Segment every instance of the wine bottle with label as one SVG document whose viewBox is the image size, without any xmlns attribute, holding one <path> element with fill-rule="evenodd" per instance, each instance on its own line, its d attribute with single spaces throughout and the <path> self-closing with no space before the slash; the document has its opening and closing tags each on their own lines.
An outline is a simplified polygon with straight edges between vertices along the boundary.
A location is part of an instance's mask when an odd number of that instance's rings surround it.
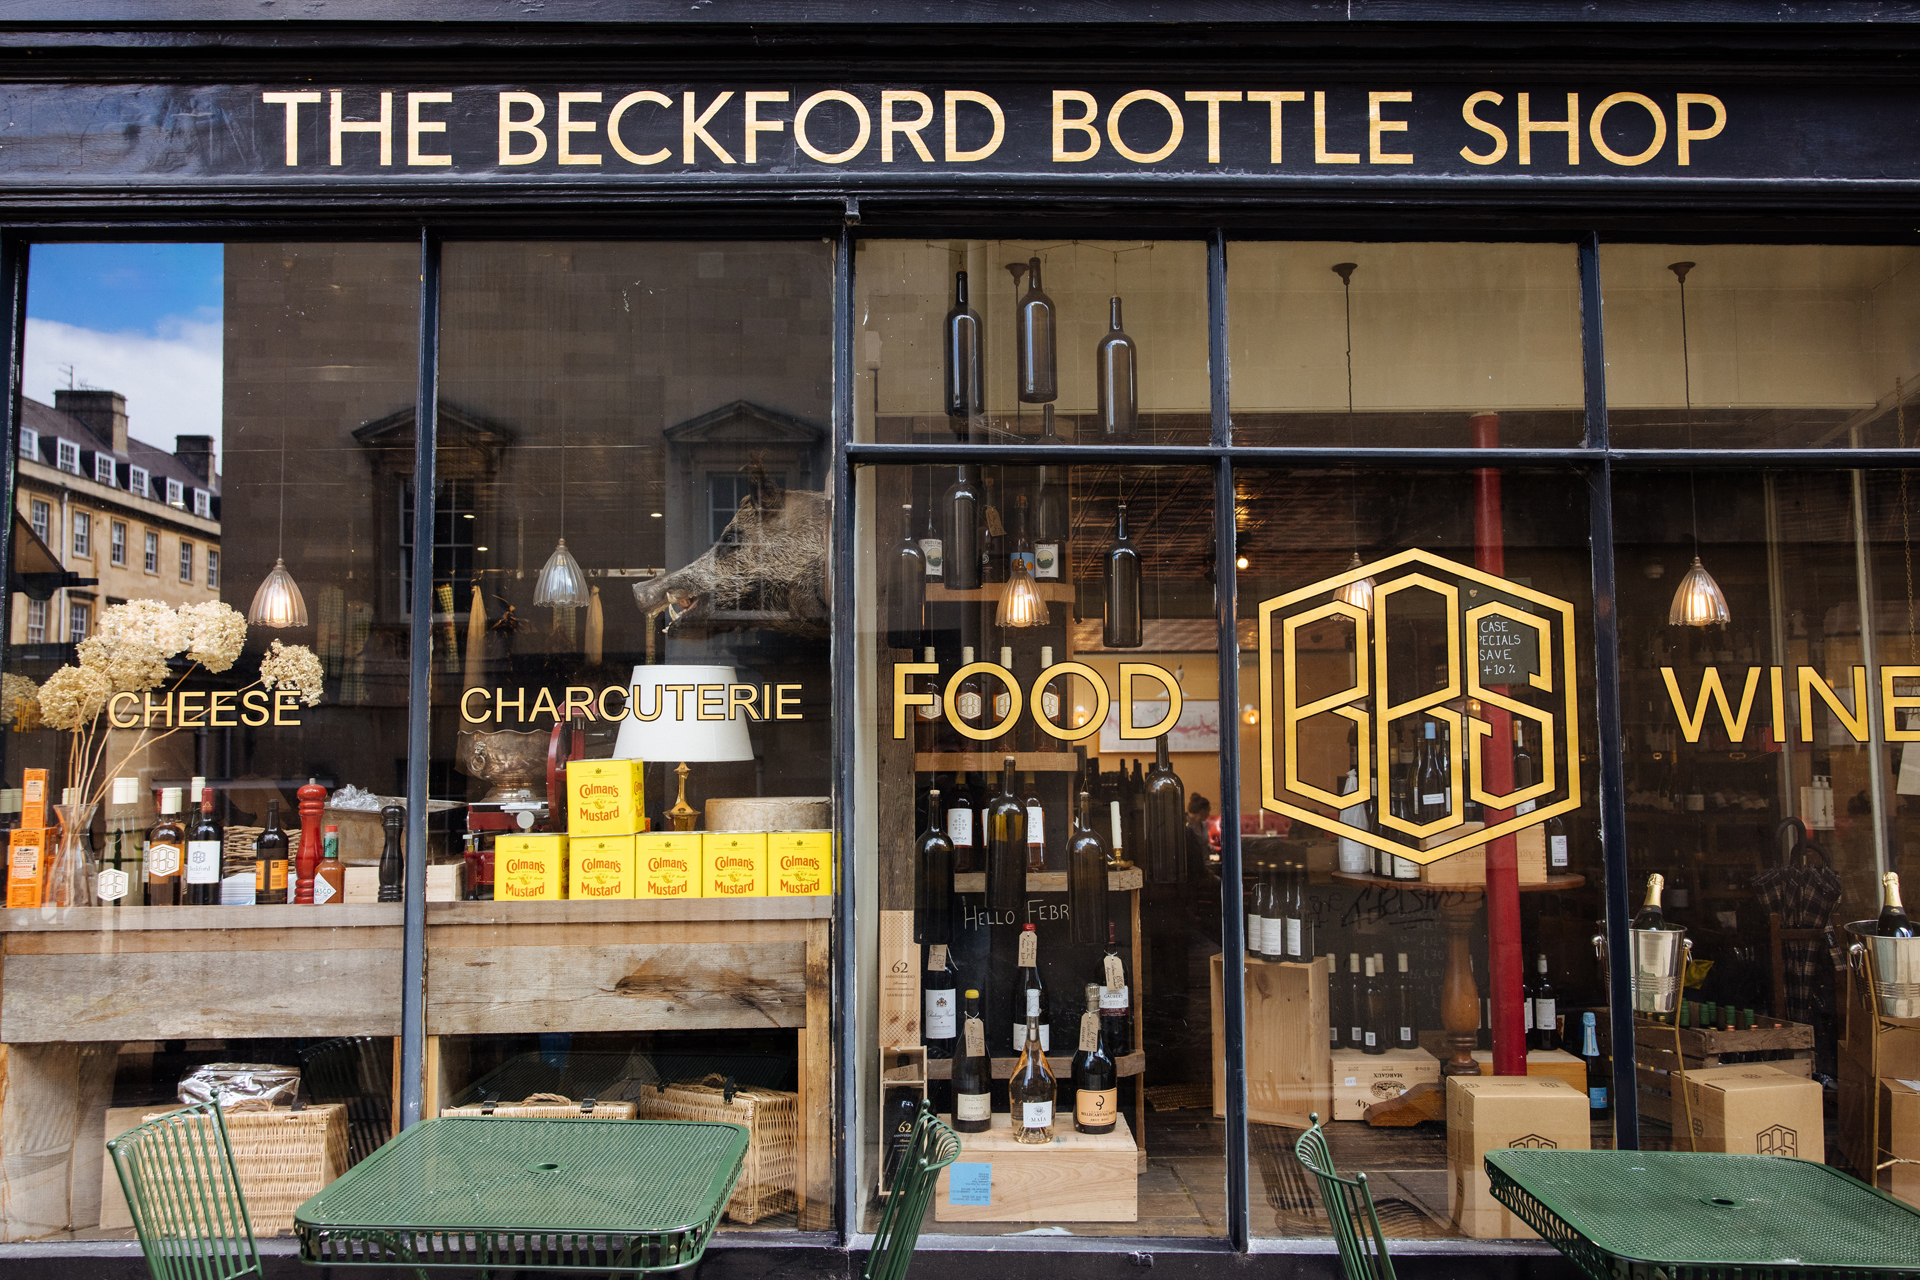
<svg viewBox="0 0 1920 1280">
<path fill-rule="evenodd" d="M 1068 503 L 1069 499 L 1069 469 L 1063 465 L 1048 463 L 1040 466 L 1036 477 L 1033 534 L 1035 559 L 1034 578 L 1043 581 L 1060 581 L 1064 574 L 1063 557 L 1067 549 L 1069 537 Z M 1040 445 L 1049 446 L 1060 444 L 1056 430 L 1053 404 L 1043 405 Z"/>
<path fill-rule="evenodd" d="M 1118 504 L 1114 541 L 1106 552 L 1103 575 L 1104 589 L 1103 646 L 1108 649 L 1140 648 L 1143 642 L 1140 556 L 1127 534 L 1125 522 L 1126 503 Z"/>
<path fill-rule="evenodd" d="M 1057 359 L 1054 303 L 1042 288 L 1040 258 L 1032 257 L 1026 266 L 1028 291 L 1017 301 L 1015 335 L 1016 351 L 1016 392 L 1018 400 L 1025 403 L 1045 403 L 1058 399 Z"/>
<path fill-rule="evenodd" d="M 928 944 L 949 944 L 952 939 L 954 848 L 948 836 L 941 828 L 943 813 L 940 791 L 935 789 L 928 792 L 926 827 L 917 839 L 914 854 L 916 873 L 916 940 Z"/>
<path fill-rule="evenodd" d="M 1016 678 L 1013 672 L 1014 661 L 1012 646 L 1002 645 L 999 651 L 999 663 L 1000 673 L 997 688 L 992 700 L 991 724 L 1002 726 L 1002 731 L 993 744 L 995 748 L 1004 751 L 1014 751 L 1017 736 L 1011 717 L 1013 689 Z"/>
<path fill-rule="evenodd" d="M 1305 945 L 1305 884 L 1307 873 L 1306 865 L 1296 862 L 1288 862 L 1286 879 L 1287 889 L 1284 907 L 1285 959 L 1291 962 L 1301 962 L 1306 958 Z"/>
<path fill-rule="evenodd" d="M 957 749 L 957 745 L 949 747 L 947 740 L 951 735 L 947 732 L 942 695 L 943 682 L 937 670 L 922 677 L 918 692 L 934 695 L 932 703 L 915 708 L 915 750 L 924 754 Z M 932 646 L 925 646 L 922 652 L 924 663 L 937 665 L 936 649 Z"/>
<path fill-rule="evenodd" d="M 984 681 L 981 671 L 973 671 L 962 677 L 955 698 L 955 719 L 958 725 L 977 731 L 983 730 L 987 708 Z M 958 738 L 961 750 L 982 750 L 982 740 L 961 734 Z M 974 665 L 975 651 L 972 646 L 963 646 L 961 653 L 961 669 Z"/>
<path fill-rule="evenodd" d="M 1067 850 L 1069 881 L 1069 917 L 1075 944 L 1098 945 L 1108 933 L 1108 888 L 1107 851 L 1092 824 L 1091 796 L 1083 789 L 1078 795 L 1078 804 Z"/>
<path fill-rule="evenodd" d="M 1269 908 L 1270 881 L 1263 862 L 1255 862 L 1249 867 L 1255 879 L 1247 901 L 1245 935 L 1245 950 L 1249 959 L 1267 959 L 1264 948 Z"/>
<path fill-rule="evenodd" d="M 120 777 L 113 780 L 108 823 L 109 849 L 96 883 L 96 895 L 102 905 L 118 908 L 123 905 L 138 905 L 143 887 L 141 883 L 140 836 L 134 811 L 138 803 L 138 782 L 136 778 Z"/>
<path fill-rule="evenodd" d="M 1329 1008 L 1329 1049 L 1339 1049 L 1342 1045 L 1343 1029 L 1347 1022 L 1344 985 L 1340 979 L 1340 968 L 1337 953 L 1327 953 L 1325 957 L 1327 961 Z"/>
<path fill-rule="evenodd" d="M 918 644 L 924 630 L 924 615 L 926 570 L 924 554 L 914 533 L 911 503 L 903 506 L 901 537 L 892 562 L 893 571 L 886 584 L 888 596 L 887 644 L 892 647 L 910 649 Z"/>
<path fill-rule="evenodd" d="M 1532 786 L 1536 780 L 1534 758 L 1526 749 L 1523 718 L 1516 716 L 1512 720 L 1513 740 L 1513 789 L 1517 791 Z M 1514 811 L 1516 816 L 1531 813 L 1536 807 L 1535 800 L 1525 800 L 1516 805 Z"/>
<path fill-rule="evenodd" d="M 929 946 L 922 984 L 924 1006 L 923 1035 L 930 1059 L 954 1058 L 959 1022 L 958 982 L 948 946 L 940 943 Z"/>
<path fill-rule="evenodd" d="M 170 906 L 179 904 L 182 896 L 181 874 L 185 858 L 185 829 L 180 820 L 181 792 L 180 788 L 166 788 L 161 791 L 159 815 L 147 835 L 144 860 L 146 873 L 145 898 L 148 906 Z"/>
<path fill-rule="evenodd" d="M 975 871 L 975 810 L 966 773 L 961 771 L 956 774 L 954 792 L 945 809 L 946 834 L 953 851 L 953 869 L 956 874 L 968 874 Z"/>
<path fill-rule="evenodd" d="M 1109 1049 L 1120 1054 L 1130 1051 L 1134 1042 L 1130 1033 L 1131 1001 L 1124 963 L 1118 953 L 1117 925 L 1110 921 L 1108 925 L 1109 936 L 1107 950 L 1102 960 L 1102 985 L 1100 993 L 1099 1007 Z"/>
<path fill-rule="evenodd" d="M 1417 1048 L 1417 1037 L 1415 1003 L 1415 990 L 1409 970 L 1408 953 L 1397 953 L 1397 977 L 1394 995 L 1394 1017 L 1395 1037 L 1393 1047 L 1404 1050 Z"/>
<path fill-rule="evenodd" d="M 945 586 L 950 590 L 972 590 L 981 586 L 981 496 L 977 468 L 969 464 L 960 464 L 956 470 L 956 479 L 945 492 L 942 503 L 944 521 L 942 565 Z"/>
<path fill-rule="evenodd" d="M 962 270 L 955 276 L 955 302 L 945 319 L 944 336 L 945 407 L 956 439 L 964 442 L 968 437 L 969 425 L 986 410 L 982 323 L 978 314 L 969 304 L 968 274 Z"/>
<path fill-rule="evenodd" d="M 1887 872 L 1882 877 L 1883 904 L 1877 920 L 1877 932 L 1880 937 L 1911 938 L 1915 936 L 1909 917 L 1902 904 L 1898 873 Z"/>
<path fill-rule="evenodd" d="M 1000 791 L 993 797 L 988 813 L 988 901 L 994 912 L 1018 912 L 1026 899 L 1027 825 L 1026 810 L 1015 790 L 1015 756 L 1004 756 Z"/>
<path fill-rule="evenodd" d="M 288 860 L 289 840 L 280 825 L 278 798 L 269 799 L 267 823 L 254 842 L 255 884 L 255 899 L 259 905 L 287 903 Z M 397 806 L 389 806 L 391 811 L 404 814 Z M 383 900 L 399 901 L 397 897 Z"/>
<path fill-rule="evenodd" d="M 1665 878 L 1657 872 L 1648 876 L 1645 903 L 1635 917 L 1631 927 L 1637 930 L 1660 930 L 1666 927 L 1661 901 Z"/>
<path fill-rule="evenodd" d="M 1564 871 L 1570 867 L 1570 850 L 1565 826 L 1559 815 L 1548 819 L 1544 825 L 1544 833 L 1550 871 Z"/>
<path fill-rule="evenodd" d="M 1423 743 L 1417 764 L 1416 791 L 1419 808 L 1418 821 L 1424 824 L 1442 820 L 1447 816 L 1450 804 L 1450 786 L 1447 756 L 1444 743 L 1438 736 L 1436 723 L 1428 718 L 1423 725 Z"/>
<path fill-rule="evenodd" d="M 1075 1129 L 1084 1134 L 1104 1134 L 1113 1132 L 1117 1124 L 1118 1068 L 1106 1035 L 1106 1019 L 1101 1017 L 1098 1006 L 1099 987 L 1090 985 L 1088 1006 L 1081 1019 L 1079 1049 L 1074 1058 L 1073 1069 Z"/>
<path fill-rule="evenodd" d="M 1366 1037 L 1365 1023 L 1368 1013 L 1367 991 L 1360 953 L 1349 953 L 1349 970 L 1347 980 L 1348 993 L 1347 1005 L 1349 1022 L 1347 1029 L 1347 1048 L 1364 1050 Z"/>
<path fill-rule="evenodd" d="M 1533 1031 L 1528 1043 L 1530 1048 L 1545 1050 L 1558 1049 L 1557 1014 L 1557 994 L 1549 978 L 1549 958 L 1543 953 L 1537 957 L 1536 978 L 1533 984 L 1532 1001 L 1532 1019 Z"/>
<path fill-rule="evenodd" d="M 921 549 L 926 579 L 944 581 L 944 543 L 935 520 L 934 504 L 931 500 L 931 483 L 929 483 L 929 498 L 924 525 L 919 543 Z"/>
<path fill-rule="evenodd" d="M 1012 1134 L 1015 1141 L 1025 1144 L 1044 1145 L 1052 1142 L 1057 1084 L 1046 1058 L 1040 1037 L 1040 991 L 1029 988 L 1026 993 L 1025 1018 L 1020 1054 L 1008 1086 Z"/>
<path fill-rule="evenodd" d="M 979 991 L 969 988 L 965 992 L 958 1052 L 953 1064 L 951 1078 L 954 1094 L 953 1126 L 958 1132 L 975 1133 L 987 1131 L 991 1123 L 991 1097 L 992 1081 L 991 1062 L 986 1049 L 984 1023 L 981 1016 Z"/>
<path fill-rule="evenodd" d="M 1595 1113 L 1604 1113 L 1609 1109 L 1608 1078 L 1598 1047 L 1595 1013 L 1588 1011 L 1581 1014 L 1581 1044 L 1579 1056 L 1585 1060 L 1590 1110 Z"/>
<path fill-rule="evenodd" d="M 1050 1013 L 1047 993 L 1039 971 L 1037 956 L 1037 933 L 1035 924 L 1026 923 L 1018 936 L 1017 953 L 1018 970 L 1014 986 L 1013 1009 L 1020 1010 L 1038 1008 L 1038 1027 L 1042 1051 L 1050 1053 Z M 1016 1016 L 1009 1041 L 1017 1051 L 1023 1040 L 1024 1018 Z"/>
<path fill-rule="evenodd" d="M 198 810 L 193 823 L 186 836 L 186 858 L 184 876 L 187 905 L 213 905 L 219 902 L 222 859 L 222 834 L 214 815 L 212 788 L 202 786 L 197 789 Z M 196 777 L 195 783 L 204 782 Z"/>
<path fill-rule="evenodd" d="M 1033 726 L 1032 721 L 1042 719 L 1059 727 L 1063 727 L 1061 716 L 1064 703 L 1064 678 L 1054 677 L 1043 686 L 1037 705 L 1031 708 L 1028 722 L 1029 750 L 1054 753 L 1064 750 L 1063 741 Z M 1040 664 L 1043 671 L 1050 669 L 1054 664 L 1052 646 L 1042 646 L 1040 653 Z"/>
<path fill-rule="evenodd" d="M 1027 872 L 1032 873 L 1043 873 L 1047 870 L 1045 814 L 1033 771 L 1023 773 L 1023 785 L 1025 793 L 1023 804 L 1026 810 Z"/>
<path fill-rule="evenodd" d="M 1390 1010 L 1383 974 L 1377 972 L 1375 958 L 1367 957 L 1364 961 L 1364 974 L 1367 1012 L 1363 1026 L 1362 1048 L 1365 1053 L 1372 1055 L 1385 1054 L 1387 1045 Z"/>
</svg>

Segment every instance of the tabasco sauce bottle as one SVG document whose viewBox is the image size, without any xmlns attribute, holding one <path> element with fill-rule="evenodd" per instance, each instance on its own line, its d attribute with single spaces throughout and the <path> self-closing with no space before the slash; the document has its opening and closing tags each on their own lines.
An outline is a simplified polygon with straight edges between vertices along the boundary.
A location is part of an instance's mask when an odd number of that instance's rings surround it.
<svg viewBox="0 0 1920 1280">
<path fill-rule="evenodd" d="M 344 866 L 339 857 L 339 837 L 337 824 L 327 824 L 324 829 L 322 858 L 315 872 L 312 889 L 313 905 L 337 905 L 344 902 Z"/>
<path fill-rule="evenodd" d="M 184 865 L 186 832 L 180 818 L 182 798 L 181 788 L 164 788 L 161 793 L 159 815 L 148 833 L 145 853 L 146 877 L 146 904 L 151 906 L 179 905 L 182 900 L 182 874 Z"/>
</svg>

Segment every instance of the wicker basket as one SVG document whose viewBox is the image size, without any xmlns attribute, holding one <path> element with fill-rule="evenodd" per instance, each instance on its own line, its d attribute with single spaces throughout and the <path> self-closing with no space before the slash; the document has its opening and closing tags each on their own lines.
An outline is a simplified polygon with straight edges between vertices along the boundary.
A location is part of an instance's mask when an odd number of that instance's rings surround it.
<svg viewBox="0 0 1920 1280">
<path fill-rule="evenodd" d="M 797 1184 L 798 1094 L 761 1088 L 729 1088 L 722 1077 L 710 1075 L 701 1081 L 643 1088 L 639 1102 L 639 1118 L 730 1122 L 748 1128 L 749 1144 L 740 1180 L 726 1209 L 729 1219 L 749 1225 L 764 1217 L 797 1210 Z"/>
<path fill-rule="evenodd" d="M 312 1104 L 297 1112 L 255 1099 L 242 1101 L 223 1110 L 225 1122 L 252 1229 L 257 1237 L 291 1232 L 296 1208 L 348 1169 L 347 1107 L 342 1104 Z"/>
<path fill-rule="evenodd" d="M 551 1093 L 534 1093 L 517 1103 L 503 1103 L 492 1101 L 442 1108 L 439 1114 L 443 1117 L 473 1116 L 556 1119 L 573 1118 L 636 1119 L 636 1104 L 630 1101 L 623 1102 L 598 1100 L 590 1097 L 577 1102 L 562 1095 Z"/>
<path fill-rule="evenodd" d="M 222 842 L 222 876 L 250 868 L 254 861 L 254 842 L 265 828 L 250 826 L 229 826 L 224 834 Z M 297 828 L 284 830 L 288 843 L 288 857 L 291 864 L 298 856 L 302 832 Z"/>
</svg>

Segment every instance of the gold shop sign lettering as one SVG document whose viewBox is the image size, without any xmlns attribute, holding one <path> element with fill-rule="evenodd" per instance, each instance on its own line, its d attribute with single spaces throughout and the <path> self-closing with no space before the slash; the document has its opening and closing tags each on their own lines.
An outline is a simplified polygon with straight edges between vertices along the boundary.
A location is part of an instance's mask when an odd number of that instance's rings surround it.
<svg viewBox="0 0 1920 1280">
<path fill-rule="evenodd" d="M 1672 666 L 1659 669 L 1686 743 L 1698 743 L 1711 712 L 1716 711 L 1730 744 L 1743 743 L 1756 718 L 1758 696 L 1764 679 L 1768 728 L 1772 744 L 1787 741 L 1790 705 L 1796 705 L 1800 742 L 1813 742 L 1814 702 L 1824 704 L 1834 723 L 1855 742 L 1868 742 L 1870 726 L 1869 671 L 1860 665 L 1848 668 L 1849 689 L 1844 696 L 1816 668 L 1805 665 L 1790 669 L 1778 666 L 1748 667 L 1738 679 L 1739 698 L 1736 712 L 1727 682 L 1716 665 L 1704 668 L 1690 708 Z M 1883 740 L 1890 742 L 1920 741 L 1920 727 L 1900 728 L 1903 711 L 1920 707 L 1920 696 L 1896 695 L 1894 682 L 1920 679 L 1920 666 L 1903 665 L 1878 667 Z M 1791 704 L 1788 695 L 1789 678 L 1794 692 Z"/>
<path fill-rule="evenodd" d="M 506 724 L 509 711 L 517 724 L 537 723 L 543 715 L 551 724 L 581 716 L 590 721 L 618 722 L 629 718 L 652 722 L 671 704 L 673 721 L 722 721 L 744 717 L 750 721 L 803 719 L 798 707 L 801 684 L 692 683 L 676 684 L 660 683 L 604 687 L 570 686 L 562 689 L 557 699 L 552 688 L 471 687 L 460 696 L 461 719 L 468 725 Z"/>
<path fill-rule="evenodd" d="M 161 727 L 166 728 L 301 726 L 299 695 L 294 692 L 253 689 L 242 691 L 179 691 L 160 695 L 123 692 L 112 695 L 107 707 L 111 727 L 121 729 Z"/>
<path fill-rule="evenodd" d="M 1262 807 L 1414 862 L 1429 863 L 1578 808 L 1580 793 L 1573 608 L 1569 602 L 1417 548 L 1405 551 L 1262 602 L 1258 609 Z M 1393 727 L 1404 719 L 1430 718 L 1446 726 L 1450 762 L 1446 813 L 1422 824 L 1377 807 L 1378 830 L 1342 824 L 1337 815 L 1380 796 L 1389 775 Z M 1358 744 L 1357 787 L 1339 795 L 1302 778 L 1301 729 L 1327 715 L 1349 722 Z M 1504 794 L 1488 791 L 1484 755 L 1495 726 L 1483 714 L 1493 709 L 1536 725 L 1538 778 Z M 1401 690 L 1390 675 L 1388 643 L 1396 623 L 1414 620 L 1444 629 L 1445 681 L 1416 690 Z M 1350 625 L 1355 639 L 1349 684 L 1311 700 L 1301 692 L 1299 636 L 1303 629 Z M 1420 843 L 1461 826 L 1469 797 L 1491 812 L 1532 804 L 1529 810 L 1424 850 Z M 1342 589 L 1367 577 L 1375 583 L 1370 611 L 1340 598 Z M 1539 707 L 1508 695 L 1509 687 L 1522 684 L 1535 692 Z"/>
<path fill-rule="evenodd" d="M 942 688 L 931 681 L 917 691 L 909 687 L 917 677 L 939 677 L 938 663 L 908 662 L 893 664 L 893 739 L 905 739 L 909 708 L 940 705 L 949 726 L 962 736 L 983 743 L 1002 737 L 1029 707 L 1039 707 L 1048 682 L 1073 675 L 1089 683 L 1096 703 L 1090 716 L 1078 726 L 1062 726 L 1040 714 L 1031 715 L 1034 724 L 1043 732 L 1062 742 L 1075 742 L 1099 733 L 1115 696 L 1098 670 L 1077 661 L 1058 662 L 1038 674 L 1025 691 L 1006 669 L 993 662 L 978 661 L 955 670 Z M 1172 673 L 1153 663 L 1121 662 L 1118 671 L 1119 736 L 1124 740 L 1151 740 L 1171 730 L 1183 709 L 1183 695 Z M 975 728 L 962 719 L 956 702 L 962 683 L 975 674 L 1001 682 L 1006 709 L 999 722 Z M 1166 710 L 1159 722 L 1146 726 L 1134 726 L 1135 682 L 1144 676 L 1164 685 Z"/>
</svg>

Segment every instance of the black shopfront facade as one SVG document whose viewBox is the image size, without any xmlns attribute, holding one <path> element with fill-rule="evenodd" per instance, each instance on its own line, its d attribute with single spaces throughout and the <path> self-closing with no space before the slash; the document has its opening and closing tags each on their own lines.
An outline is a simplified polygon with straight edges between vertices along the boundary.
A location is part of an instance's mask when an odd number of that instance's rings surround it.
<svg viewBox="0 0 1920 1280">
<path fill-rule="evenodd" d="M 1696 991 L 1821 1125 L 1787 1153 L 1862 1170 L 1902 1151 L 1866 1138 L 1893 1070 L 1869 1070 L 1825 928 L 1872 916 L 1920 816 L 1906 813 L 1908 708 L 1920 705 L 1907 420 L 1920 360 L 1912 15 L 1894 5 L 1724 6 L 1726 22 L 1677 23 L 1663 6 L 1005 6 L 561 5 L 334 6 L 321 13 L 19 5 L 0 15 L 0 276 L 8 287 L 14 506 L 5 670 L 42 688 L 149 550 L 148 576 L 240 605 L 277 560 L 301 580 L 314 628 L 254 634 L 314 645 L 329 686 L 302 733 L 268 724 L 148 771 L 211 776 L 238 824 L 310 775 L 410 800 L 406 901 L 353 924 L 385 958 L 358 991 L 333 1012 L 94 1018 L 84 987 L 134 981 L 111 920 L 74 945 L 12 923 L 6 954 L 99 961 L 52 1026 L 31 960 L 1 980 L 0 1041 L 37 1082 L 97 1059 L 94 1109 L 148 1105 L 181 1054 L 249 1061 L 342 1035 L 390 1040 L 395 1124 L 427 1118 L 522 1059 L 689 1053 L 761 1062 L 801 1111 L 788 1201 L 724 1229 L 703 1267 L 844 1274 L 874 1231 L 883 1130 L 906 1092 L 952 1111 L 955 1038 L 928 996 L 978 990 L 988 1057 L 1018 1057 L 1021 926 L 1034 924 L 1053 1040 L 1070 1041 L 1107 992 L 1120 1067 L 1120 1137 L 1026 1153 L 982 1137 L 928 1216 L 920 1268 L 1267 1267 L 1334 1275 L 1333 1243 L 1290 1141 L 1320 1113 L 1342 1170 L 1366 1169 L 1407 1274 L 1565 1269 L 1549 1246 L 1461 1209 L 1444 1123 L 1369 1125 L 1363 1111 L 1480 1054 L 1489 1072 L 1584 1073 L 1576 1145 L 1665 1148 L 1689 1141 L 1654 1049 L 1612 1056 L 1607 1027 L 1632 1021 L 1625 930 L 1656 871 L 1705 971 Z M 625 740 L 624 689 L 656 663 L 719 671 L 748 724 L 690 752 L 689 801 L 830 796 L 833 892 L 768 914 L 560 911 L 512 947 L 527 994 L 461 983 L 451 956 L 512 919 L 429 892 L 429 863 L 458 865 L 491 797 L 474 742 L 586 714 L 585 758 L 642 759 L 656 833 L 679 780 Z M 125 505 L 146 403 L 125 397 L 119 439 L 33 373 L 58 332 L 34 300 L 68 245 L 223 245 L 212 529 L 176 531 Z M 7 1099 L 0 1134 L 9 1180 L 64 1154 L 71 1190 L 7 1221 L 0 1268 L 138 1268 L 138 1249 L 77 1189 L 100 1130 L 48 1147 Z M 584 959 L 676 938 L 784 970 L 735 1017 Z M 983 817 L 1003 789 L 1030 814 L 1025 892 L 998 892 Z M 1069 870 L 1083 792 L 1113 868 L 1095 932 Z M 1156 836 L 1126 815 L 1156 772 L 1177 777 L 1186 823 Z M 1810 919 L 1782 912 L 1768 874 L 1817 868 L 1833 890 Z M 52 605 L 19 588 L 22 529 L 68 573 Z M 7 736 L 5 787 L 64 751 L 28 721 Z M 555 605 L 543 561 L 557 537 L 588 585 Z M 1404 1081 L 1361 1049 L 1376 1009 Z M 129 518 L 133 564 L 85 559 Z M 930 888 L 925 832 L 964 845 Z M 241 917 L 188 923 L 243 954 Z M 1114 579 L 1115 545 L 1131 545 L 1130 595 Z"/>
</svg>

